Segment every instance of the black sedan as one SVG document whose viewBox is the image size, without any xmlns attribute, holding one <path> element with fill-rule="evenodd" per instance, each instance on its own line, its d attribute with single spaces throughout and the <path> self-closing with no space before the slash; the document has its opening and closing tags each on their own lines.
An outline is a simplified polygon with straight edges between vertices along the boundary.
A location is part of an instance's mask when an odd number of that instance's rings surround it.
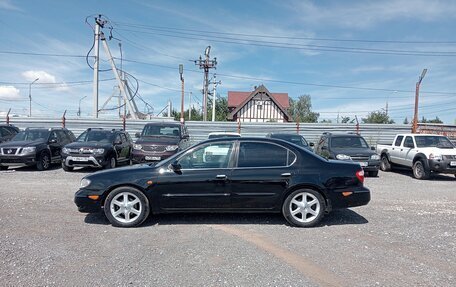
<svg viewBox="0 0 456 287">
<path fill-rule="evenodd" d="M 80 212 L 96 212 L 103 210 L 112 225 L 120 227 L 130 227 L 137 226 L 144 222 L 150 213 L 193 212 L 280 212 L 292 226 L 307 227 L 316 226 L 324 215 L 334 209 L 366 205 L 370 200 L 370 190 L 363 186 L 364 172 L 358 163 L 327 160 L 305 149 L 278 139 L 256 138 L 225 138 L 204 141 L 155 165 L 145 164 L 97 172 L 81 179 L 80 189 L 75 193 L 75 202 Z"/>
</svg>

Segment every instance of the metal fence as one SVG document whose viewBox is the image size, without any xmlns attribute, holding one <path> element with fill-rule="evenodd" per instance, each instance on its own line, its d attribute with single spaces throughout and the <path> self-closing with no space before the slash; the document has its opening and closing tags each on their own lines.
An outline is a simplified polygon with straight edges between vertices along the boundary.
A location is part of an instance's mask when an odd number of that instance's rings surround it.
<svg viewBox="0 0 456 287">
<path fill-rule="evenodd" d="M 197 142 L 207 138 L 208 133 L 218 131 L 240 132 L 244 136 L 250 136 L 261 137 L 271 132 L 283 132 L 298 133 L 302 135 L 310 142 L 316 142 L 323 132 L 357 132 L 357 126 L 353 124 L 311 123 L 260 123 L 214 122 L 188 121 L 186 124 L 190 134 L 190 138 L 192 142 Z M 53 127 L 62 126 L 63 124 L 77 136 L 89 127 L 95 128 L 118 129 L 124 128 L 122 119 L 102 119 L 80 118 L 66 118 L 65 120 L 57 118 L 10 118 L 8 122 L 22 129 L 29 127 Z M 371 124 L 359 124 L 359 133 L 372 145 L 380 141 L 391 141 L 397 133 L 409 133 L 411 129 L 411 125 Z M 173 121 L 173 118 L 153 118 L 149 120 L 133 120 L 127 119 L 125 122 L 125 128 L 134 139 L 135 132 L 140 132 L 145 124 L 149 122 L 166 121 Z M 6 123 L 4 118 L 0 123 Z"/>
</svg>

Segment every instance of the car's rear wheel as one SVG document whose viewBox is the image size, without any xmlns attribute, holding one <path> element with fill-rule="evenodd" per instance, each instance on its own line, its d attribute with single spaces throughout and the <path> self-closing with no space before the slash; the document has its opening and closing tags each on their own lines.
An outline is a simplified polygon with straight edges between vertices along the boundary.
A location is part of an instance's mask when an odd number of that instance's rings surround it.
<svg viewBox="0 0 456 287">
<path fill-rule="evenodd" d="M 43 170 L 47 170 L 50 166 L 50 162 L 51 164 L 49 153 L 45 151 L 44 151 L 39 155 L 37 163 L 37 169 L 41 171 Z"/>
<path fill-rule="evenodd" d="M 283 204 L 282 211 L 284 216 L 289 223 L 294 226 L 303 227 L 310 227 L 314 226 L 320 222 L 323 217 L 326 206 L 325 201 L 322 195 L 318 192 L 314 190 L 308 189 L 301 189 L 293 192 L 286 198 Z"/>
<path fill-rule="evenodd" d="M 380 169 L 383 171 L 391 171 L 391 164 L 387 156 L 388 155 L 383 154 L 381 157 Z"/>
<path fill-rule="evenodd" d="M 134 227 L 139 225 L 147 219 L 150 210 L 148 198 L 140 191 L 131 187 L 119 187 L 110 192 L 106 199 L 104 206 L 104 213 L 112 225 L 118 227 Z"/>
<path fill-rule="evenodd" d="M 416 179 L 419 179 L 424 180 L 429 178 L 431 173 L 429 167 L 425 165 L 424 161 L 420 160 L 417 160 L 413 165 L 412 170 L 413 168 L 413 174 Z"/>
<path fill-rule="evenodd" d="M 65 171 L 69 172 L 73 171 L 74 167 L 67 166 L 64 162 L 63 160 L 62 163 L 62 169 Z"/>
</svg>

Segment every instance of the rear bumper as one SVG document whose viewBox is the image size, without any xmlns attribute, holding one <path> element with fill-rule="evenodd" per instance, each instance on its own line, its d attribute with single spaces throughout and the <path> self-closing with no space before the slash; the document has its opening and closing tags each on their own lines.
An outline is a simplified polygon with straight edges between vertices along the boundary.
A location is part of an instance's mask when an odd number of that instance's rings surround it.
<svg viewBox="0 0 456 287">
<path fill-rule="evenodd" d="M 364 187 L 360 187 L 349 189 L 349 188 L 338 190 L 332 190 L 330 197 L 331 205 L 332 209 L 336 209 L 353 207 L 367 205 L 370 201 L 371 197 L 369 188 Z M 343 195 L 343 192 L 351 192 L 351 194 L 346 196 Z"/>
</svg>

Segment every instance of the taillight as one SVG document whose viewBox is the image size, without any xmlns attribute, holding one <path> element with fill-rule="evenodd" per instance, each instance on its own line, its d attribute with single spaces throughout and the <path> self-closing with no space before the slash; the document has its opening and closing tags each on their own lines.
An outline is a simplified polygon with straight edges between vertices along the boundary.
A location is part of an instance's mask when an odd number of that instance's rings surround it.
<svg viewBox="0 0 456 287">
<path fill-rule="evenodd" d="M 356 172 L 356 176 L 361 183 L 365 182 L 364 181 L 364 170 L 360 170 Z"/>
</svg>

